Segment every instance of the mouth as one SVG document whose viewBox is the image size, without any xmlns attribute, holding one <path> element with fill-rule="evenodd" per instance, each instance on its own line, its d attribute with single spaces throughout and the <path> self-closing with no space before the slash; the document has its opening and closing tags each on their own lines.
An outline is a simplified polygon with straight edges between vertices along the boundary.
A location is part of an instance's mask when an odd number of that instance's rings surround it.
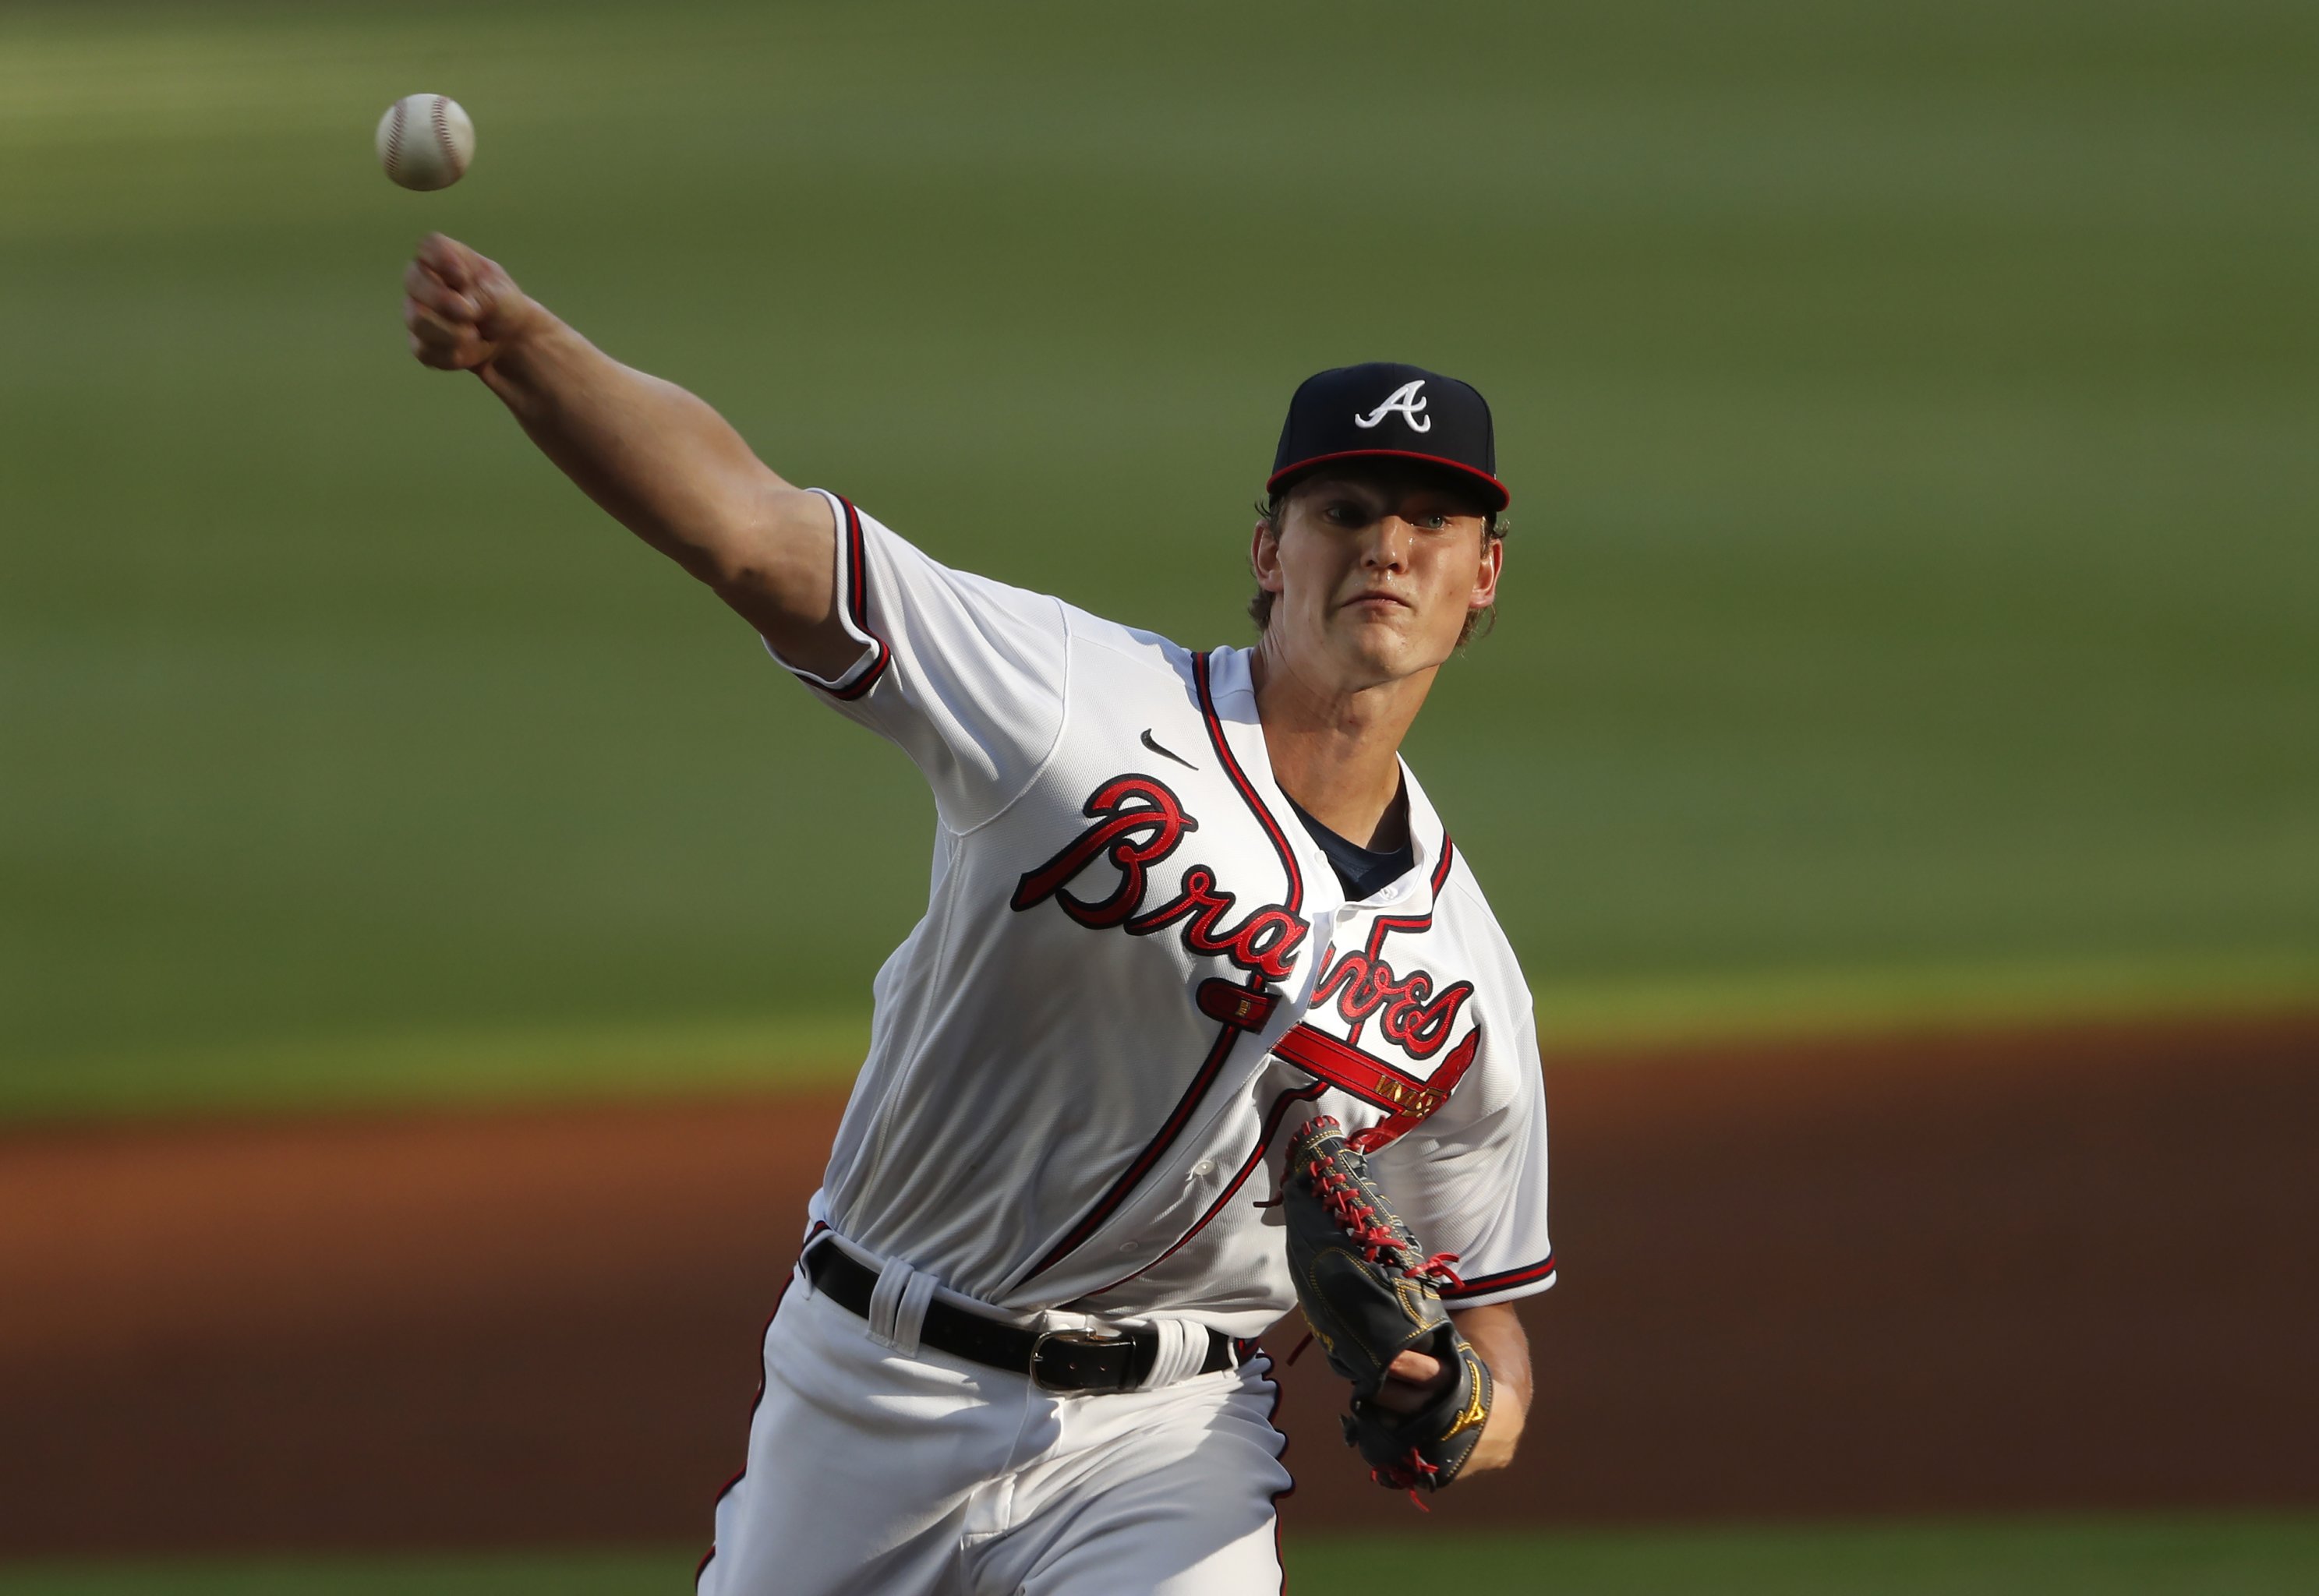
<svg viewBox="0 0 2319 1596">
<path fill-rule="evenodd" d="M 1372 590 L 1355 594 L 1341 602 L 1339 608 L 1370 614 L 1384 614 L 1394 609 L 1413 610 L 1413 606 L 1398 595 L 1385 590 Z"/>
</svg>

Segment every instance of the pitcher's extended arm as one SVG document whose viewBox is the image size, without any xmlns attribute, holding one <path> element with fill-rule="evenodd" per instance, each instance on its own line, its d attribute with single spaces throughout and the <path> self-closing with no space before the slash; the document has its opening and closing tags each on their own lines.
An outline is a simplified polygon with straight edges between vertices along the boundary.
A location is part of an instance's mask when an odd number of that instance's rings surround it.
<svg viewBox="0 0 2319 1596">
<path fill-rule="evenodd" d="M 615 362 L 522 292 L 499 265 L 457 241 L 436 233 L 424 240 L 405 275 L 404 316 L 415 357 L 431 367 L 474 371 L 506 405 L 541 450 L 605 510 L 710 587 L 791 663 L 820 675 L 836 675 L 860 653 L 845 634 L 835 605 L 835 527 L 826 500 L 790 485 L 763 464 L 713 408 L 678 386 Z"/>
</svg>

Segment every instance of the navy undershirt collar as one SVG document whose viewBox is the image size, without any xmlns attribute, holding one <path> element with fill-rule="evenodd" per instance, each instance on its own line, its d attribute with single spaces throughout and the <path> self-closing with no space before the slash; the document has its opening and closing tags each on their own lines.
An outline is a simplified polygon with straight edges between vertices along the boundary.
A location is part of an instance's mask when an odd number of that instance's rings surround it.
<svg viewBox="0 0 2319 1596">
<path fill-rule="evenodd" d="M 1413 839 L 1393 850 L 1374 850 L 1351 842 L 1321 824 L 1291 798 L 1289 805 L 1329 861 L 1344 890 L 1348 902 L 1359 902 L 1382 890 L 1415 867 Z"/>
</svg>

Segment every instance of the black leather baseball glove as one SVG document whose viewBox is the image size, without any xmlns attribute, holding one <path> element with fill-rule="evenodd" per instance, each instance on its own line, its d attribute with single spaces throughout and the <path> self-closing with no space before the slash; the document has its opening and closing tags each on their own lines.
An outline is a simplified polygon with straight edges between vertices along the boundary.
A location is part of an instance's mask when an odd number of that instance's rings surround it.
<svg viewBox="0 0 2319 1596">
<path fill-rule="evenodd" d="M 1493 1387 L 1489 1371 L 1449 1320 L 1437 1287 L 1456 1281 L 1453 1255 L 1425 1256 L 1370 1177 L 1365 1154 L 1349 1142 L 1338 1120 L 1322 1115 L 1306 1124 L 1289 1143 L 1284 1195 L 1289 1259 L 1301 1307 L 1331 1367 L 1353 1385 L 1351 1411 L 1343 1420 L 1346 1438 L 1371 1465 L 1372 1479 L 1392 1489 L 1436 1491 L 1452 1483 L 1472 1455 L 1490 1411 Z M 1395 1413 L 1374 1401 L 1396 1355 L 1410 1348 L 1430 1354 L 1457 1371 L 1444 1391 L 1415 1412 Z"/>
</svg>

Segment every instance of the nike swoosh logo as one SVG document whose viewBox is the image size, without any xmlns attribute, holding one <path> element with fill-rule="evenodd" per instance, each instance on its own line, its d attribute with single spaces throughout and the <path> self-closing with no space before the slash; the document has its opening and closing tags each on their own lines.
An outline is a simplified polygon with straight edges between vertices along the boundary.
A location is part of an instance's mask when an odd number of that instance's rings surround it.
<svg viewBox="0 0 2319 1596">
<path fill-rule="evenodd" d="M 1199 768 L 1191 762 L 1159 744 L 1154 739 L 1150 729 L 1147 728 L 1141 735 L 1141 744 L 1152 752 L 1190 769 L 1196 770 Z"/>
</svg>

